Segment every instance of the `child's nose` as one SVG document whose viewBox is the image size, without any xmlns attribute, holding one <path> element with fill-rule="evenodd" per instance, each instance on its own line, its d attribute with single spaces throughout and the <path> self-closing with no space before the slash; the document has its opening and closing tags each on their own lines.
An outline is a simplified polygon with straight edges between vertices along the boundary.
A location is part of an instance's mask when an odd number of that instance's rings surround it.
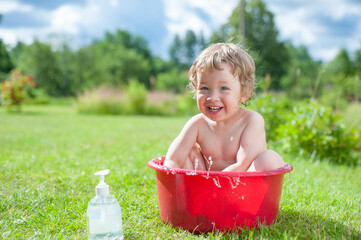
<svg viewBox="0 0 361 240">
<path fill-rule="evenodd" d="M 209 101 L 215 101 L 219 100 L 219 95 L 217 91 L 211 91 L 208 96 L 207 99 Z"/>
</svg>

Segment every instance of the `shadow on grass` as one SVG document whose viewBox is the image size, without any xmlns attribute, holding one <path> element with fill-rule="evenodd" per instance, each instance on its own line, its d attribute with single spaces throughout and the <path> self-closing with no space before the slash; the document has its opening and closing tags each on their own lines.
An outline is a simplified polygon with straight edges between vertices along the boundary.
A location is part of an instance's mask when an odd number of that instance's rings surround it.
<svg viewBox="0 0 361 240">
<path fill-rule="evenodd" d="M 199 234 L 206 238 L 208 235 L 224 237 L 221 239 L 300 239 L 361 239 L 361 232 L 354 227 L 356 226 L 348 226 L 344 223 L 333 219 L 329 219 L 319 215 L 303 213 L 291 210 L 287 211 L 280 211 L 277 218 L 277 221 L 273 224 L 269 226 L 262 225 L 257 228 L 248 229 L 248 228 L 238 230 L 240 231 L 232 231 L 228 233 L 220 233 L 217 231 L 213 233 L 203 234 Z"/>
<path fill-rule="evenodd" d="M 300 239 L 312 239 L 316 238 L 321 239 L 361 239 L 361 232 L 356 229 L 352 226 L 348 226 L 343 222 L 338 221 L 333 219 L 326 218 L 326 217 L 314 214 L 310 214 L 299 212 L 292 210 L 285 211 L 280 211 L 278 217 L 277 221 L 271 228 L 279 229 L 281 231 L 288 231 L 291 235 L 296 236 Z"/>
</svg>

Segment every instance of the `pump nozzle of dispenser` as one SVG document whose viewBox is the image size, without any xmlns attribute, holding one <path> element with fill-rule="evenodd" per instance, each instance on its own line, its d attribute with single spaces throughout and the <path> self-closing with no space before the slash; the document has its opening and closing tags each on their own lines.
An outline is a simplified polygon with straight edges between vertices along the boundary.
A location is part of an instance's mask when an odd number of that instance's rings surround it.
<svg viewBox="0 0 361 240">
<path fill-rule="evenodd" d="M 109 169 L 105 170 L 99 171 L 94 174 L 97 176 L 99 176 L 99 183 L 96 187 L 96 195 L 99 196 L 105 196 L 109 194 L 109 185 L 106 184 L 104 180 L 105 179 L 105 175 L 109 174 L 110 170 Z"/>
</svg>

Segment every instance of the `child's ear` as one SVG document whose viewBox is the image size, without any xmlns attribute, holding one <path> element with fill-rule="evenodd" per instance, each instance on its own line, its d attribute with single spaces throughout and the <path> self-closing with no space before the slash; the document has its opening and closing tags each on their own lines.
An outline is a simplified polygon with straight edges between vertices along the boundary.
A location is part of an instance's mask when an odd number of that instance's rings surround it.
<svg viewBox="0 0 361 240">
<path fill-rule="evenodd" d="M 250 88 L 246 90 L 244 90 L 241 92 L 242 96 L 240 99 L 241 104 L 242 103 L 246 102 L 249 98 L 251 94 L 251 90 Z"/>
<path fill-rule="evenodd" d="M 248 100 L 248 96 L 243 96 L 245 97 L 241 97 L 240 102 L 243 103 L 247 101 Z"/>
</svg>

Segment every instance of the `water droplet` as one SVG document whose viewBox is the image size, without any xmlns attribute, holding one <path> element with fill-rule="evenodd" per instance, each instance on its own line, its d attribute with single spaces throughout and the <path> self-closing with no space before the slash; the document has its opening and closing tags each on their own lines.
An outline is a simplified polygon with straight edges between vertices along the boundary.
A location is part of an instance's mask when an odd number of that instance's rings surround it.
<svg viewBox="0 0 361 240">
<path fill-rule="evenodd" d="M 195 172 L 197 170 L 199 162 L 199 159 L 197 158 L 195 158 Z"/>
<path fill-rule="evenodd" d="M 219 188 L 221 188 L 221 187 L 218 177 L 214 178 L 212 178 L 215 185 Z"/>
</svg>

